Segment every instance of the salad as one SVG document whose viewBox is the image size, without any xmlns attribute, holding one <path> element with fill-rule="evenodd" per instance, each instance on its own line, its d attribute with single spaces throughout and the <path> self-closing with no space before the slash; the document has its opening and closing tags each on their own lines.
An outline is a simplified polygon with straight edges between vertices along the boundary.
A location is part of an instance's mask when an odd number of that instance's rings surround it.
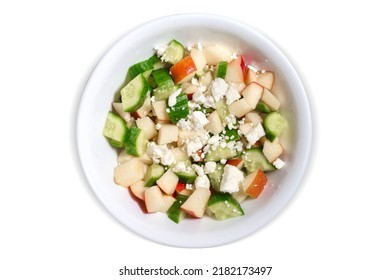
<svg viewBox="0 0 391 280">
<path fill-rule="evenodd" d="M 267 173 L 280 169 L 285 165 L 281 157 L 284 150 L 278 139 L 287 124 L 283 116 L 279 112 L 280 100 L 271 92 L 275 77 L 273 72 L 264 70 L 259 71 L 250 65 L 246 65 L 242 55 L 237 55 L 219 44 L 203 46 L 199 43 L 186 49 L 178 40 L 172 40 L 168 45 L 156 48 L 153 56 L 130 67 L 127 74 L 128 83 L 120 90 L 121 98 L 112 103 L 113 111 L 109 112 L 102 132 L 111 145 L 119 149 L 118 164 L 114 170 L 114 180 L 117 185 L 128 188 L 134 196 L 144 202 L 148 213 L 163 212 L 173 221 L 178 223 L 187 216 L 200 218 L 205 215 L 213 217 L 219 221 L 245 215 L 241 205 L 247 199 L 255 199 L 261 195 L 268 182 Z"/>
</svg>

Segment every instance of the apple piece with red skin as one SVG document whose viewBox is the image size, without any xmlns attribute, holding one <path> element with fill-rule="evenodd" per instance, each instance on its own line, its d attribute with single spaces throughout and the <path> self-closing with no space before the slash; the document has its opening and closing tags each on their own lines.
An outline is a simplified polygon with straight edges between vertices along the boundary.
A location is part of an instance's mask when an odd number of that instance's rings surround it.
<svg viewBox="0 0 391 280">
<path fill-rule="evenodd" d="M 226 83 L 227 82 L 233 82 L 242 83 L 244 82 L 245 72 L 246 67 L 242 56 L 240 56 L 230 61 L 227 66 L 227 70 L 225 78 Z"/>
<path fill-rule="evenodd" d="M 207 207 L 207 205 L 209 198 L 211 194 L 210 190 L 206 188 L 197 188 L 188 198 L 185 203 L 181 206 L 181 209 L 190 215 L 197 218 L 201 218 L 204 214 Z"/>
<path fill-rule="evenodd" d="M 248 68 L 247 68 L 245 76 L 245 84 L 247 85 L 253 82 L 256 82 L 257 80 L 257 73 L 252 70 Z"/>
<path fill-rule="evenodd" d="M 176 187 L 176 192 L 180 193 L 181 192 L 185 189 L 186 189 L 186 184 L 184 183 L 179 182 Z"/>
<path fill-rule="evenodd" d="M 172 76 L 176 84 L 180 84 L 184 82 L 190 81 L 196 73 L 197 69 L 197 68 L 192 57 L 191 56 L 187 56 L 172 66 L 170 70 Z"/>
<path fill-rule="evenodd" d="M 244 160 L 241 158 L 232 158 L 227 160 L 227 164 L 232 165 L 238 168 L 238 169 L 242 169 L 244 165 Z"/>
<path fill-rule="evenodd" d="M 187 93 L 187 96 L 188 100 L 192 100 L 193 94 L 195 93 Z"/>
<path fill-rule="evenodd" d="M 268 180 L 266 176 L 262 170 L 258 169 L 245 177 L 242 185 L 243 189 L 243 191 L 249 195 L 250 197 L 257 198 L 262 192 Z"/>
</svg>

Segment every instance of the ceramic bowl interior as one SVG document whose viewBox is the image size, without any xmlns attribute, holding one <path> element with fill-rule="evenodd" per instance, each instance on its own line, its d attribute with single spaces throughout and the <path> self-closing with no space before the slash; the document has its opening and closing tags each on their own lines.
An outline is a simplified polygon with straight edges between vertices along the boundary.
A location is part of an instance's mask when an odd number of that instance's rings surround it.
<svg viewBox="0 0 391 280">
<path fill-rule="evenodd" d="M 228 243 L 242 238 L 259 229 L 275 216 L 288 202 L 298 187 L 307 165 L 311 143 L 311 124 L 310 111 L 305 92 L 299 77 L 290 63 L 281 51 L 268 39 L 257 30 L 231 19 L 218 16 L 202 14 L 182 14 L 161 18 L 144 24 L 131 31 L 112 46 L 97 64 L 86 85 L 79 109 L 77 124 L 77 139 L 80 158 L 86 178 L 98 198 L 113 216 L 133 231 L 156 242 L 179 247 L 209 247 Z M 268 174 L 269 184 L 258 199 L 245 201 L 242 205 L 245 212 L 245 216 L 220 222 L 207 217 L 200 219 L 186 219 L 176 225 L 163 214 L 144 214 L 137 203 L 130 196 L 127 189 L 115 185 L 113 181 L 113 170 L 116 165 L 118 152 L 110 146 L 102 135 L 102 131 L 107 113 L 111 108 L 111 102 L 124 83 L 128 67 L 134 63 L 146 59 L 152 55 L 154 47 L 165 45 L 174 38 L 186 45 L 193 45 L 199 42 L 203 45 L 215 43 L 227 46 L 238 54 L 243 54 L 246 63 L 261 69 L 272 70 L 275 74 L 275 82 L 272 91 L 282 101 L 281 112 L 287 118 L 289 125 L 280 140 L 285 148 L 285 152 L 282 158 L 286 164 L 282 170 Z"/>
</svg>

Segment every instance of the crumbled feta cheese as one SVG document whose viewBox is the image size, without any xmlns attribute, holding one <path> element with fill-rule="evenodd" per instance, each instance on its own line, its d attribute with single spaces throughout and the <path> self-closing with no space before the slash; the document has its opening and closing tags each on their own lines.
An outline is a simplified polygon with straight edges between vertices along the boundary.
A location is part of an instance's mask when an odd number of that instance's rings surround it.
<svg viewBox="0 0 391 280">
<path fill-rule="evenodd" d="M 222 164 L 226 164 L 227 163 L 227 159 L 221 159 L 220 162 Z"/>
<path fill-rule="evenodd" d="M 239 141 L 237 141 L 235 145 L 235 148 L 239 153 L 243 151 L 243 142 Z"/>
<path fill-rule="evenodd" d="M 229 114 L 226 118 L 225 116 L 225 121 L 229 129 L 233 129 L 238 127 L 235 127 L 236 119 L 234 115 L 233 114 Z"/>
<path fill-rule="evenodd" d="M 239 191 L 239 186 L 242 181 L 243 183 L 244 177 L 243 172 L 238 169 L 237 167 L 230 165 L 225 165 L 221 183 L 220 187 L 220 191 L 224 192 L 233 193 Z"/>
<path fill-rule="evenodd" d="M 226 101 L 228 105 L 232 104 L 235 101 L 239 99 L 240 99 L 241 95 L 240 94 L 233 86 L 229 85 L 227 90 L 225 94 L 226 96 Z"/>
<path fill-rule="evenodd" d="M 152 142 L 148 145 L 147 152 L 147 153 L 152 159 L 155 163 L 160 163 L 164 165 L 171 165 L 176 163 L 176 161 L 172 151 L 167 148 L 167 145 L 156 145 L 156 143 Z"/>
<path fill-rule="evenodd" d="M 153 97 L 150 97 L 150 101 L 152 102 L 156 102 L 156 100 L 155 96 L 151 96 Z"/>
<path fill-rule="evenodd" d="M 220 147 L 222 148 L 226 148 L 227 147 L 227 143 L 225 141 L 221 141 L 223 142 L 220 142 Z"/>
<path fill-rule="evenodd" d="M 156 131 L 157 130 L 160 130 L 161 126 L 160 122 L 159 124 L 158 122 L 155 126 Z"/>
<path fill-rule="evenodd" d="M 202 143 L 201 139 L 197 138 L 195 140 L 191 141 L 187 144 L 187 152 L 188 156 L 190 156 L 195 153 L 203 147 L 203 143 Z"/>
<path fill-rule="evenodd" d="M 249 132 L 245 134 L 245 136 L 250 145 L 254 145 L 261 137 L 265 135 L 265 132 L 261 124 L 260 123 L 255 127 L 251 128 Z"/>
<path fill-rule="evenodd" d="M 266 73 L 266 71 L 267 70 L 263 69 L 261 71 L 262 74 Z"/>
<path fill-rule="evenodd" d="M 205 102 L 203 104 L 204 107 L 207 108 L 216 108 L 216 106 L 213 96 L 209 95 L 207 95 L 206 98 Z"/>
<path fill-rule="evenodd" d="M 213 136 L 209 139 L 207 143 L 211 145 L 215 144 L 219 142 L 220 138 L 218 135 L 215 135 Z"/>
<path fill-rule="evenodd" d="M 189 53 L 192 49 L 192 46 L 190 45 L 189 44 L 186 48 L 188 52 L 189 50 Z"/>
<path fill-rule="evenodd" d="M 233 59 L 237 59 L 238 57 L 236 53 L 234 52 L 233 52 L 230 58 Z"/>
<path fill-rule="evenodd" d="M 218 101 L 225 96 L 225 94 L 228 88 L 228 84 L 222 79 L 220 78 L 216 78 L 218 79 L 213 80 L 211 84 L 211 92 L 216 102 Z"/>
<path fill-rule="evenodd" d="M 204 170 L 202 167 L 196 164 L 192 164 L 192 166 L 191 166 L 193 170 L 197 173 L 198 176 L 202 176 L 205 175 Z"/>
<path fill-rule="evenodd" d="M 207 124 L 209 123 L 209 121 L 206 117 L 204 113 L 200 111 L 195 111 L 190 114 L 189 118 L 192 122 L 195 128 L 197 129 L 202 128 Z"/>
<path fill-rule="evenodd" d="M 204 166 L 205 175 L 206 174 L 211 174 L 215 172 L 216 170 L 216 166 L 217 166 L 216 162 L 206 162 Z"/>
<path fill-rule="evenodd" d="M 179 89 L 178 90 L 171 94 L 168 99 L 168 105 L 171 107 L 175 106 L 176 102 L 176 98 L 179 96 L 182 91 L 183 90 Z"/>
<path fill-rule="evenodd" d="M 187 168 L 185 163 L 184 162 L 180 162 L 178 163 L 173 167 L 172 171 L 175 172 L 185 172 Z"/>
<path fill-rule="evenodd" d="M 256 69 L 253 65 L 247 65 L 247 68 L 256 73 L 257 73 L 258 69 L 257 71 L 257 67 Z"/>
<path fill-rule="evenodd" d="M 185 187 L 187 190 L 191 190 L 193 186 L 192 184 L 187 183 Z"/>
<path fill-rule="evenodd" d="M 197 162 L 201 161 L 201 157 L 196 153 L 194 154 L 191 155 L 191 156 L 195 162 Z"/>
<path fill-rule="evenodd" d="M 197 79 L 193 77 L 191 80 L 191 84 L 196 85 L 197 85 L 198 87 L 199 83 Z"/>
<path fill-rule="evenodd" d="M 159 57 L 163 56 L 166 51 L 166 50 L 168 46 L 166 45 L 158 47 L 155 48 L 155 49 L 157 52 L 157 56 Z"/>
<path fill-rule="evenodd" d="M 190 131 L 192 128 L 192 123 L 184 118 L 183 118 L 179 120 L 176 125 L 181 129 L 186 131 Z"/>
<path fill-rule="evenodd" d="M 198 104 L 204 104 L 206 102 L 206 98 L 204 94 L 203 93 L 203 92 L 197 90 L 196 93 L 195 91 L 192 97 L 192 101 Z"/>
<path fill-rule="evenodd" d="M 209 189 L 210 185 L 210 182 L 207 176 L 208 175 L 201 175 L 203 176 L 198 176 L 195 181 L 195 187 L 198 188 L 205 188 Z"/>
<path fill-rule="evenodd" d="M 285 162 L 279 158 L 278 158 L 271 164 L 273 164 L 275 168 L 280 169 L 285 165 Z"/>
<path fill-rule="evenodd" d="M 231 141 L 227 143 L 227 146 L 230 150 L 234 149 L 235 145 L 235 142 Z M 231 137 L 232 139 L 232 136 Z"/>
</svg>

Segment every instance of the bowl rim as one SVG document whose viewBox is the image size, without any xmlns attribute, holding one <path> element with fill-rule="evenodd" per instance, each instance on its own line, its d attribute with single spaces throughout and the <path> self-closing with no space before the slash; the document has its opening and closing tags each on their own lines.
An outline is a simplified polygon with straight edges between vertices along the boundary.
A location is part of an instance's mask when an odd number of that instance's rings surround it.
<svg viewBox="0 0 391 280">
<path fill-rule="evenodd" d="M 78 157 L 85 177 L 91 189 L 107 211 L 118 221 L 133 232 L 145 238 L 158 243 L 176 247 L 191 248 L 201 248 L 218 246 L 227 244 L 241 239 L 259 230 L 267 224 L 285 208 L 293 196 L 299 188 L 304 176 L 310 157 L 312 145 L 312 123 L 311 112 L 306 92 L 302 82 L 298 74 L 292 64 L 278 46 L 276 45 L 260 31 L 236 19 L 220 15 L 205 13 L 179 13 L 156 18 L 137 25 L 123 35 L 110 46 L 97 61 L 85 83 L 77 112 L 76 125 L 76 138 Z M 144 28 L 151 27 L 173 21 L 177 21 L 184 18 L 187 20 L 191 19 L 194 20 L 208 20 L 220 23 L 226 23 L 255 34 L 271 48 L 282 61 L 287 70 L 294 78 L 296 85 L 296 89 L 299 93 L 303 107 L 300 116 L 303 123 L 299 124 L 305 128 L 300 136 L 303 140 L 301 157 L 302 159 L 299 164 L 299 173 L 295 178 L 294 187 L 290 188 L 290 192 L 285 197 L 284 201 L 282 201 L 261 225 L 253 226 L 248 230 L 234 237 L 217 240 L 213 242 L 204 241 L 195 242 L 192 244 L 184 244 L 177 240 L 170 240 L 158 238 L 155 234 L 150 234 L 136 228 L 131 227 L 114 214 L 105 200 L 95 188 L 90 176 L 87 162 L 83 156 L 82 139 L 81 135 L 83 128 L 81 123 L 83 109 L 86 105 L 87 93 L 95 76 L 95 72 L 103 63 L 106 57 L 123 41 L 134 33 Z"/>
</svg>

